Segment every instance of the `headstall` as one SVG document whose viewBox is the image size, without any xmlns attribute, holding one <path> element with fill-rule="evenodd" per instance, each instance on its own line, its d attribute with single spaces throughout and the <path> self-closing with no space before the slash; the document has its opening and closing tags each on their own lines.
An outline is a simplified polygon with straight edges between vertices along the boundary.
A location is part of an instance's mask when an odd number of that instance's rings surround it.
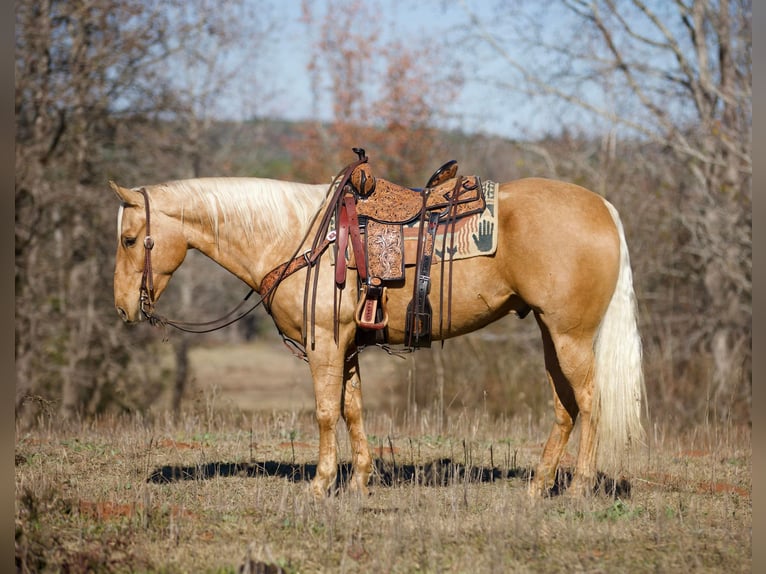
<svg viewBox="0 0 766 574">
<path fill-rule="evenodd" d="M 154 291 L 152 265 L 151 253 L 154 246 L 154 241 L 151 235 L 151 229 L 150 210 L 148 193 L 144 187 L 139 190 L 145 199 L 145 213 L 146 231 L 144 241 L 144 265 L 140 288 L 140 307 L 142 312 L 149 321 L 153 324 L 154 312 Z"/>
<path fill-rule="evenodd" d="M 194 333 L 206 333 L 226 327 L 246 316 L 262 303 L 262 299 L 251 305 L 247 310 L 241 311 L 255 290 L 251 289 L 237 307 L 219 319 L 206 322 L 188 322 L 172 320 L 156 313 L 154 308 L 155 294 L 151 253 L 155 243 L 151 233 L 151 222 L 149 198 L 146 188 L 140 188 L 140 193 L 144 196 L 146 231 L 144 241 L 144 265 L 140 287 L 140 310 L 152 326 L 162 326 L 169 325 L 179 330 Z"/>
<path fill-rule="evenodd" d="M 255 291 L 252 288 L 239 304 L 231 311 L 219 319 L 205 322 L 189 322 L 173 320 L 156 313 L 154 306 L 155 294 L 151 253 L 155 243 L 151 233 L 151 221 L 149 195 L 146 189 L 142 187 L 139 191 L 144 198 L 145 212 L 144 264 L 140 287 L 140 310 L 152 326 L 162 326 L 169 325 L 179 330 L 192 333 L 206 333 L 221 329 L 230 325 L 243 318 L 263 303 L 269 313 L 270 311 L 268 303 L 273 293 L 284 278 L 307 265 L 313 266 L 332 240 L 326 241 L 316 249 L 313 257 L 302 257 L 294 254 L 288 262 L 279 266 L 268 274 L 261 286 L 261 297 L 245 309 L 246 304 Z"/>
</svg>

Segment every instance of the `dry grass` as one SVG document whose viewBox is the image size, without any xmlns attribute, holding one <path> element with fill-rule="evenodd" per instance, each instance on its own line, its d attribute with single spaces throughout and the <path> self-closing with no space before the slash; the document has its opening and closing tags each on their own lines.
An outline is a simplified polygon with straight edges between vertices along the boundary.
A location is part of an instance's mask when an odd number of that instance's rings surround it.
<svg viewBox="0 0 766 574">
<path fill-rule="evenodd" d="M 525 478 L 539 455 L 544 430 L 528 420 L 493 420 L 479 413 L 460 412 L 449 418 L 448 435 L 427 435 L 429 414 L 421 412 L 416 423 L 399 429 L 386 414 L 368 415 L 370 439 L 379 459 L 370 498 L 359 500 L 342 487 L 329 499 L 315 502 L 306 491 L 316 460 L 317 437 L 311 413 L 294 411 L 249 414 L 209 404 L 188 412 L 178 421 L 160 413 L 148 419 L 110 417 L 95 422 L 57 426 L 47 419 L 31 429 L 19 430 L 16 439 L 16 561 L 22 572 L 371 572 L 547 572 L 570 571 L 607 572 L 750 571 L 752 517 L 749 430 L 706 428 L 691 436 L 667 437 L 655 428 L 653 447 L 638 464 L 639 471 L 629 479 L 631 491 L 616 498 L 600 495 L 584 501 L 561 496 L 531 501 L 525 493 Z M 346 461 L 350 457 L 344 432 L 338 443 Z"/>
<path fill-rule="evenodd" d="M 182 416 L 176 420 L 164 410 L 166 402 L 144 417 L 112 417 L 65 425 L 43 416 L 34 427 L 16 430 L 16 564 L 20 572 L 572 572 L 750 572 L 752 539 L 751 454 L 749 429 L 707 426 L 683 435 L 666 433 L 661 425 L 651 429 L 651 447 L 635 461 L 635 471 L 612 497 L 602 494 L 585 501 L 562 496 L 531 501 L 524 485 L 541 452 L 551 415 L 547 406 L 541 423 L 529 408 L 509 418 L 497 417 L 484 403 L 476 411 L 464 406 L 443 412 L 396 399 L 401 393 L 390 386 L 407 375 L 407 364 L 375 351 L 362 355 L 368 434 L 377 459 L 370 497 L 360 501 L 344 488 L 351 453 L 345 431 L 340 432 L 341 469 L 337 492 L 327 500 L 313 501 L 306 486 L 315 469 L 318 439 L 313 417 L 311 384 L 305 365 L 265 343 L 193 350 L 194 385 Z M 574 458 L 569 453 L 562 464 L 571 466 Z"/>
</svg>

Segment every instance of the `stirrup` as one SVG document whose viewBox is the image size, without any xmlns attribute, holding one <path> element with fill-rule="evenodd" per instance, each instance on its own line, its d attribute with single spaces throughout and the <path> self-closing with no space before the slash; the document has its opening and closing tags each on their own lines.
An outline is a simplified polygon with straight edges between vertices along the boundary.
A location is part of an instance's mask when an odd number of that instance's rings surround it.
<svg viewBox="0 0 766 574">
<path fill-rule="evenodd" d="M 373 330 L 382 330 L 388 325 L 388 313 L 386 307 L 386 301 L 387 295 L 386 288 L 382 286 L 382 282 L 380 278 L 376 277 L 371 277 L 363 287 L 359 302 L 355 311 L 354 319 L 357 325 L 361 328 Z"/>
</svg>

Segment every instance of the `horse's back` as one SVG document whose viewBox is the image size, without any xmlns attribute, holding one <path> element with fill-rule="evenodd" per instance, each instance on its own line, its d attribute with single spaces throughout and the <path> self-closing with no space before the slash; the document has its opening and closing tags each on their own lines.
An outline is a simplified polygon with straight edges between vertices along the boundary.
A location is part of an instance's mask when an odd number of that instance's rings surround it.
<svg viewBox="0 0 766 574">
<path fill-rule="evenodd" d="M 570 232 L 578 233 L 582 230 L 599 235 L 603 233 L 616 237 L 616 228 L 602 197 L 594 192 L 573 183 L 543 178 L 525 178 L 504 183 L 499 186 L 499 213 L 505 222 L 509 222 L 506 231 L 525 230 L 529 233 L 550 232 L 550 225 L 555 225 L 560 231 L 550 237 L 568 238 Z"/>
</svg>

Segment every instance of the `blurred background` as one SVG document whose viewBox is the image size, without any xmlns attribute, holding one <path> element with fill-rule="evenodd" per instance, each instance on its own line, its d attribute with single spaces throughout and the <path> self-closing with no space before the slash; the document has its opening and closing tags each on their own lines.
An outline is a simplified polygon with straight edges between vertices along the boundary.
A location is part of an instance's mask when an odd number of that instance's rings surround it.
<svg viewBox="0 0 766 574">
<path fill-rule="evenodd" d="M 15 290 L 16 419 L 24 426 L 44 415 L 55 418 L 92 417 L 108 412 L 147 412 L 154 408 L 180 410 L 214 382 L 236 393 L 261 389 L 261 407 L 271 407 L 266 390 L 311 408 L 309 370 L 283 348 L 269 317 L 259 311 L 226 330 L 204 336 L 157 332 L 146 325 L 126 327 L 113 310 L 112 287 L 118 202 L 106 184 L 110 178 L 127 187 L 200 176 L 253 176 L 324 183 L 353 158 L 351 147 L 364 146 L 383 178 L 418 187 L 447 159 L 459 160 L 460 172 L 498 181 L 538 175 L 576 182 L 605 196 L 620 210 L 629 243 L 640 314 L 649 405 L 653 417 L 679 429 L 714 420 L 751 424 L 751 154 L 752 108 L 751 0 L 437 1 L 372 0 L 262 1 L 16 0 L 15 5 Z M 400 416 L 435 406 L 439 414 L 478 407 L 493 415 L 548 415 L 551 396 L 544 375 L 540 337 L 534 321 L 508 318 L 483 330 L 397 361 L 374 349 L 367 360 L 387 365 L 369 374 L 367 408 L 385 408 Z M 158 306 L 162 313 L 187 320 L 210 320 L 235 306 L 248 288 L 206 259 L 190 254 Z M 258 393 L 246 407 L 259 408 Z"/>
</svg>

